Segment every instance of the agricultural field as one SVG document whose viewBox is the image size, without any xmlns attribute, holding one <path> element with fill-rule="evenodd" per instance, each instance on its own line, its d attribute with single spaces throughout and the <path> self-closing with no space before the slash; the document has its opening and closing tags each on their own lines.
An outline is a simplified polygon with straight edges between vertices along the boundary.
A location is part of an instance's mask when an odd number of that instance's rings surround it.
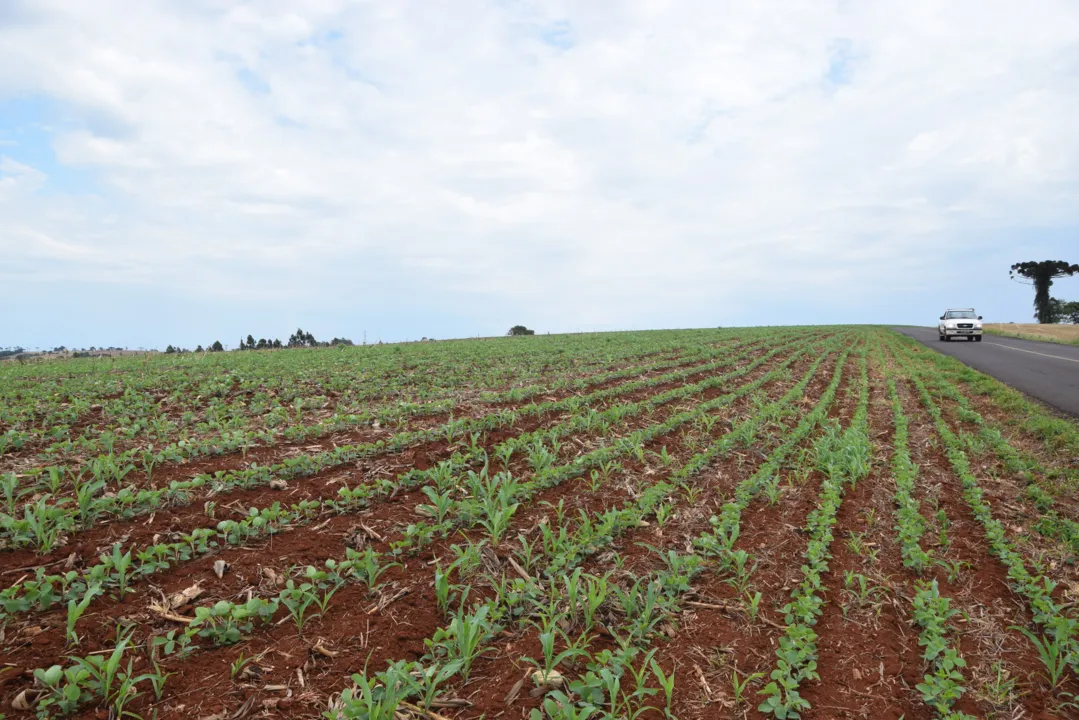
<svg viewBox="0 0 1079 720">
<path fill-rule="evenodd" d="M 1079 718 L 1079 572 L 1079 428 L 997 382 L 887 329 L 816 327 L 700 330 L 490 339 L 389 346 L 79 360 L 0 367 L 0 712 L 8 717 L 421 719 L 458 718 Z"/>
<path fill-rule="evenodd" d="M 997 335 L 1043 341 L 1055 342 L 1063 344 L 1079 344 L 1079 325 L 1061 324 L 1031 324 L 996 323 L 983 325 L 986 332 Z"/>
</svg>

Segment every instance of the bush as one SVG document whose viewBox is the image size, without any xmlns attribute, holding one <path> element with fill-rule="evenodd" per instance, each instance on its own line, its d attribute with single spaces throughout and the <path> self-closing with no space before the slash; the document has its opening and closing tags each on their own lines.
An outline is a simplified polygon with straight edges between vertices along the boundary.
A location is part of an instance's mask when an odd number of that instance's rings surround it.
<svg viewBox="0 0 1079 720">
<path fill-rule="evenodd" d="M 508 336 L 526 336 L 535 335 L 535 331 L 530 329 L 523 325 L 515 325 L 507 333 Z"/>
</svg>

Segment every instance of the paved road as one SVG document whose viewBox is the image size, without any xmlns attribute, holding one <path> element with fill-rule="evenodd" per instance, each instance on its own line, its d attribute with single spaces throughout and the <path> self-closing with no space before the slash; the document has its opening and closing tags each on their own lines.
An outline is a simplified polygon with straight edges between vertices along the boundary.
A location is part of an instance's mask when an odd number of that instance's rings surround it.
<svg viewBox="0 0 1079 720">
<path fill-rule="evenodd" d="M 895 330 L 911 337 L 936 350 L 953 356 L 969 366 L 994 377 L 1060 410 L 1079 417 L 1079 347 L 986 335 L 981 343 L 965 340 L 954 340 L 950 342 L 939 342 L 936 328 L 900 327 Z"/>
</svg>

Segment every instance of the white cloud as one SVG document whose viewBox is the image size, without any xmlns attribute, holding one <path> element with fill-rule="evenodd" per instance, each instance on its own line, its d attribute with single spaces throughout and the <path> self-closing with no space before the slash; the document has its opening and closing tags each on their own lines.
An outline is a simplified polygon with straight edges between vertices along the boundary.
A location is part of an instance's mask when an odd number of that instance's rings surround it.
<svg viewBox="0 0 1079 720">
<path fill-rule="evenodd" d="M 46 174 L 34 168 L 18 162 L 7 156 L 0 155 L 0 201 L 12 201 L 22 198 L 27 194 L 41 186 L 46 181 Z"/>
<path fill-rule="evenodd" d="M 594 2 L 261 2 L 83 3 L 37 0 L 11 6 L 0 24 L 0 99 L 31 94 L 52 98 L 62 110 L 53 135 L 59 161 L 92 172 L 101 182 L 89 195 L 27 192 L 48 182 L 0 165 L 0 210 L 16 221 L 0 228 L 0 245 L 52 278 L 155 282 L 220 294 L 319 297 L 330 292 L 316 270 L 329 267 L 337 277 L 376 256 L 419 293 L 470 293 L 508 304 L 542 302 L 544 318 L 624 325 L 659 303 L 671 308 L 738 300 L 759 283 L 809 300 L 910 285 L 960 254 L 946 240 L 990 229 L 1079 225 L 1079 135 L 1079 5 L 1073 2 L 840 2 L 730 3 L 629 0 Z M 267 288 L 266 278 L 293 277 L 298 266 L 316 271 Z M 25 232 L 57 244 L 24 243 Z M 59 247 L 67 261 L 50 267 Z"/>
</svg>

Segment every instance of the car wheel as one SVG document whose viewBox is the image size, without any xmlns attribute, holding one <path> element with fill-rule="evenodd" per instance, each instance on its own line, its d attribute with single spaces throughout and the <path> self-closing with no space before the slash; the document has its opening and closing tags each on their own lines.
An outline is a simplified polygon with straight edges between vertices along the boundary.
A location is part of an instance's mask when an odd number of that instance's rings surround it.
<svg viewBox="0 0 1079 720">
<path fill-rule="evenodd" d="M 975 341 L 980 342 L 983 340 L 982 336 L 975 336 Z"/>
<path fill-rule="evenodd" d="M 943 340 L 947 342 L 951 340 L 951 337 L 946 335 L 944 337 L 943 335 Z"/>
<path fill-rule="evenodd" d="M 945 336 L 943 334 L 939 334 L 938 336 L 938 340 L 940 341 L 944 341 L 945 340 Z"/>
</svg>

